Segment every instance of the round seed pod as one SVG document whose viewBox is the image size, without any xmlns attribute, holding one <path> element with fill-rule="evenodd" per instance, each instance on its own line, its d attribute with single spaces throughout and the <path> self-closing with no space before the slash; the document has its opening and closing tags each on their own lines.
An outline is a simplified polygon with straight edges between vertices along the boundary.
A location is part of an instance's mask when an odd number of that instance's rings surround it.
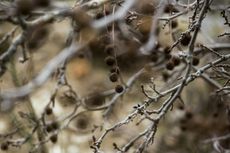
<svg viewBox="0 0 230 153">
<path fill-rule="evenodd" d="M 178 27 L 178 23 L 177 20 L 172 20 L 171 25 L 171 26 L 173 29 Z"/>
<path fill-rule="evenodd" d="M 81 129 L 82 130 L 87 129 L 88 125 L 88 123 L 87 118 L 80 118 L 76 121 L 76 125 L 77 129 Z"/>
<path fill-rule="evenodd" d="M 124 89 L 122 85 L 118 85 L 115 87 L 115 91 L 118 93 L 122 93 Z"/>
<path fill-rule="evenodd" d="M 7 151 L 9 147 L 9 144 L 7 142 L 3 142 L 1 145 L 1 150 L 3 151 Z"/>
<path fill-rule="evenodd" d="M 181 62 L 179 57 L 173 56 L 171 60 L 173 62 L 174 66 L 178 66 L 180 63 Z"/>
<path fill-rule="evenodd" d="M 112 82 L 116 82 L 118 80 L 118 76 L 117 73 L 113 72 L 115 73 L 111 73 L 109 77 L 110 81 Z"/>
<path fill-rule="evenodd" d="M 188 110 L 185 114 L 185 116 L 187 119 L 191 119 L 193 117 L 193 113 L 192 112 L 188 112 Z"/>
<path fill-rule="evenodd" d="M 45 111 L 46 115 L 51 115 L 53 112 L 52 108 L 48 107 L 46 107 Z"/>
<path fill-rule="evenodd" d="M 184 125 L 181 125 L 180 127 L 181 131 L 186 131 L 187 129 L 188 128 Z"/>
<path fill-rule="evenodd" d="M 106 64 L 109 66 L 111 66 L 115 64 L 115 58 L 112 56 L 107 56 L 105 59 Z"/>
<path fill-rule="evenodd" d="M 113 56 L 115 52 L 114 50 L 114 46 L 112 45 L 108 45 L 107 47 L 106 45 L 105 52 L 106 54 L 111 55 Z"/>
<path fill-rule="evenodd" d="M 49 133 L 53 131 L 53 128 L 51 124 L 48 124 L 46 127 L 46 131 Z"/>
<path fill-rule="evenodd" d="M 213 118 L 217 118 L 219 116 L 218 112 L 214 112 L 216 113 L 213 113 Z"/>
<path fill-rule="evenodd" d="M 162 73 L 162 77 L 164 81 L 167 81 L 170 76 L 169 76 L 168 72 L 164 71 Z"/>
<path fill-rule="evenodd" d="M 58 141 L 58 137 L 56 133 L 54 136 L 53 134 L 50 138 L 50 140 L 52 143 L 56 143 Z"/>
<path fill-rule="evenodd" d="M 172 63 L 171 61 L 166 64 L 166 69 L 169 70 L 173 70 L 174 68 L 174 63 Z"/>
<path fill-rule="evenodd" d="M 52 128 L 55 130 L 57 130 L 59 128 L 59 124 L 55 121 L 51 123 Z"/>
<path fill-rule="evenodd" d="M 180 104 L 177 108 L 180 110 L 184 110 L 184 108 L 185 110 L 184 105 Z"/>
<path fill-rule="evenodd" d="M 192 61 L 192 65 L 197 66 L 199 63 L 199 58 L 197 57 L 193 57 Z"/>
<path fill-rule="evenodd" d="M 191 35 L 189 34 L 185 34 L 182 38 L 180 42 L 183 46 L 187 46 L 190 42 L 191 38 Z"/>
</svg>

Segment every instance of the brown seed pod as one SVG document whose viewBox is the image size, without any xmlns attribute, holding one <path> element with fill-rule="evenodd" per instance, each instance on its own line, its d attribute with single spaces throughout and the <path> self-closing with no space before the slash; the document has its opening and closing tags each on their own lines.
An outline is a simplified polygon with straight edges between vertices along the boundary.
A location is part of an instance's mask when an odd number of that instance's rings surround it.
<svg viewBox="0 0 230 153">
<path fill-rule="evenodd" d="M 218 112 L 214 112 L 216 113 L 213 113 L 213 118 L 217 118 L 219 116 Z"/>
<path fill-rule="evenodd" d="M 80 112 L 80 114 L 79 112 L 75 118 L 74 119 L 72 123 L 71 121 L 70 128 L 76 131 L 80 134 L 83 133 L 87 133 L 91 132 L 93 128 L 97 121 L 95 117 L 93 112 Z"/>
<path fill-rule="evenodd" d="M 88 118 L 79 118 L 76 123 L 76 127 L 81 130 L 83 130 L 87 129 L 87 128 L 89 124 L 88 120 L 86 119 Z"/>
<path fill-rule="evenodd" d="M 191 35 L 189 34 L 185 34 L 182 38 L 180 42 L 183 46 L 187 46 L 190 42 L 191 38 Z"/>
<path fill-rule="evenodd" d="M 105 59 L 106 64 L 109 66 L 111 66 L 115 64 L 115 58 L 112 56 L 107 56 Z"/>
<path fill-rule="evenodd" d="M 58 135 L 56 133 L 54 136 L 53 134 L 50 138 L 50 140 L 52 143 L 56 143 L 58 140 Z"/>
<path fill-rule="evenodd" d="M 46 131 L 49 133 L 53 131 L 53 128 L 51 124 L 47 124 L 49 125 L 46 125 Z"/>
<path fill-rule="evenodd" d="M 124 89 L 122 85 L 118 85 L 115 87 L 115 91 L 118 93 L 122 93 Z"/>
<path fill-rule="evenodd" d="M 180 127 L 181 131 L 186 131 L 187 129 L 188 128 L 184 125 L 181 125 Z"/>
<path fill-rule="evenodd" d="M 180 104 L 177 108 L 180 110 L 184 110 L 184 108 L 185 110 L 184 105 Z"/>
<path fill-rule="evenodd" d="M 46 107 L 45 111 L 46 115 L 51 115 L 53 112 L 52 108 L 48 107 Z"/>
<path fill-rule="evenodd" d="M 107 47 L 106 45 L 105 52 L 106 54 L 111 55 L 113 56 L 115 52 L 114 49 L 114 45 L 108 45 Z"/>
<path fill-rule="evenodd" d="M 193 57 L 192 61 L 192 65 L 197 66 L 199 63 L 199 58 L 197 57 Z"/>
<path fill-rule="evenodd" d="M 178 23 L 177 20 L 172 20 L 171 25 L 171 26 L 173 29 L 178 27 Z"/>
<path fill-rule="evenodd" d="M 164 81 L 167 81 L 170 76 L 168 73 L 169 72 L 163 71 L 162 73 L 162 77 Z"/>
<path fill-rule="evenodd" d="M 116 82 L 118 80 L 118 76 L 117 73 L 113 72 L 115 73 L 111 73 L 109 77 L 110 81 L 112 82 Z"/>
<path fill-rule="evenodd" d="M 173 61 L 174 66 L 178 66 L 180 63 L 180 58 L 175 56 L 174 55 L 171 59 L 172 63 Z"/>
<path fill-rule="evenodd" d="M 193 117 L 193 113 L 188 111 L 185 113 L 185 117 L 188 119 L 191 119 Z"/>
<path fill-rule="evenodd" d="M 171 61 L 166 64 L 166 69 L 169 70 L 173 70 L 174 68 L 174 63 L 172 63 Z"/>
<path fill-rule="evenodd" d="M 3 142 L 1 145 L 1 150 L 3 151 L 7 151 L 9 147 L 9 146 L 8 142 Z"/>
<path fill-rule="evenodd" d="M 51 123 L 52 128 L 55 130 L 56 130 L 60 127 L 59 126 L 58 122 L 55 121 Z"/>
</svg>

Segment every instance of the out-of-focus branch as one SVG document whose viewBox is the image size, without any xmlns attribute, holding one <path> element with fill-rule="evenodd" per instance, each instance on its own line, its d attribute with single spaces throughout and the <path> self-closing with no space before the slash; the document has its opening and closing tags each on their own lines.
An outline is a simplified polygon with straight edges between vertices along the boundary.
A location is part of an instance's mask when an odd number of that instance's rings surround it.
<svg viewBox="0 0 230 153">
<path fill-rule="evenodd" d="M 76 46 L 74 43 L 73 45 L 65 49 L 58 54 L 58 55 L 48 62 L 48 63 L 41 71 L 36 78 L 31 81 L 27 84 L 21 87 L 9 91 L 5 91 L 0 93 L 0 97 L 4 100 L 5 99 L 13 99 L 23 97 L 29 94 L 37 88 L 39 87 L 47 81 L 50 76 L 58 66 L 60 64 L 67 58 L 74 54 L 75 53 L 84 46 L 80 45 Z"/>
</svg>

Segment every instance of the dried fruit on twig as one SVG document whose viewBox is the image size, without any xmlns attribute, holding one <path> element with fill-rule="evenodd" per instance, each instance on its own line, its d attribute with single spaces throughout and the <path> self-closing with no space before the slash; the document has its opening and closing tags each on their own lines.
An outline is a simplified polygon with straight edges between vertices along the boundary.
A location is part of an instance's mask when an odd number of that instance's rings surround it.
<svg viewBox="0 0 230 153">
<path fill-rule="evenodd" d="M 53 143 L 56 143 L 58 141 L 58 137 L 55 133 L 55 135 L 53 135 L 50 137 L 50 141 Z"/>
<path fill-rule="evenodd" d="M 113 72 L 115 73 L 111 73 L 109 77 L 110 81 L 112 82 L 116 82 L 118 80 L 118 76 L 117 73 Z"/>
<path fill-rule="evenodd" d="M 183 46 L 187 46 L 190 42 L 191 38 L 191 35 L 189 34 L 185 34 L 182 38 L 180 42 Z"/>
<path fill-rule="evenodd" d="M 173 62 L 174 66 L 178 66 L 180 63 L 180 58 L 175 56 L 173 56 L 171 60 Z"/>
<path fill-rule="evenodd" d="M 172 63 L 171 61 L 166 64 L 166 69 L 169 70 L 173 70 L 174 68 L 174 63 Z"/>
<path fill-rule="evenodd" d="M 122 93 L 124 89 L 122 85 L 118 85 L 115 87 L 115 91 L 118 93 Z"/>
<path fill-rule="evenodd" d="M 46 107 L 45 112 L 47 115 L 51 115 L 53 112 L 52 108 L 48 107 Z"/>
<path fill-rule="evenodd" d="M 109 66 L 111 66 L 115 64 L 115 58 L 112 56 L 107 56 L 105 59 L 106 64 Z"/>
</svg>

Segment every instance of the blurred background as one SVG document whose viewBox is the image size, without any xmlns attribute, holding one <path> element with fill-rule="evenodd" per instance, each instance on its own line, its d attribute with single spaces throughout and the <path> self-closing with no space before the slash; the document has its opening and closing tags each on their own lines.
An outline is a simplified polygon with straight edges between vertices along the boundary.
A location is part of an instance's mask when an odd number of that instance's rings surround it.
<svg viewBox="0 0 230 153">
<path fill-rule="evenodd" d="M 18 100 L 14 106 L 10 107 L 1 106 L 0 119 L 0 134 L 1 152 L 17 153 L 25 153 L 37 147 L 36 152 L 63 153 L 89 153 L 94 151 L 90 148 L 94 135 L 97 139 L 105 129 L 124 119 L 129 114 L 133 112 L 133 106 L 143 102 L 146 98 L 141 89 L 141 85 L 145 86 L 146 91 L 152 96 L 157 95 L 148 88 L 152 77 L 158 91 L 164 91 L 176 83 L 172 81 L 172 71 L 165 69 L 165 63 L 155 69 L 149 68 L 147 64 L 155 60 L 152 56 L 137 54 L 140 46 L 137 42 L 128 40 L 123 36 L 121 31 L 114 25 L 114 32 L 109 27 L 92 40 L 89 45 L 71 58 L 66 67 L 66 77 L 72 89 L 67 86 L 57 87 L 57 80 L 55 74 L 42 86 L 28 97 Z M 149 146 L 145 153 L 216 153 L 215 143 L 204 140 L 218 136 L 228 135 L 230 130 L 229 106 L 229 99 L 223 99 L 213 94 L 214 88 L 202 79 L 198 79 L 186 87 L 182 94 L 183 102 L 179 101 L 175 103 L 174 108 L 164 117 L 159 126 L 153 144 Z M 38 27 L 25 44 L 29 60 L 20 63 L 23 48 L 19 46 L 16 54 L 7 65 L 8 70 L 0 79 L 0 92 L 17 87 L 22 86 L 38 75 L 46 63 L 66 47 L 66 41 L 72 28 L 72 20 L 60 18 L 54 23 Z M 229 36 L 217 37 L 222 33 L 230 31 L 220 13 L 222 9 L 230 6 L 229 0 L 214 0 L 210 11 L 206 16 L 203 22 L 198 36 L 197 43 L 212 45 L 223 43 L 229 44 Z M 149 126 L 149 121 L 144 120 L 140 123 L 141 117 L 109 134 L 102 143 L 102 147 L 105 153 L 115 152 L 113 142 L 121 146 L 127 143 L 132 138 Z M 157 37 L 160 51 L 172 45 L 175 40 L 171 37 L 179 38 L 181 33 L 187 30 L 192 11 L 175 19 L 175 27 L 160 20 Z M 148 7 L 157 5 L 158 1 L 146 0 L 138 1 L 133 9 L 147 16 L 139 16 L 127 25 L 136 30 L 137 34 L 141 34 L 141 42 L 145 43 L 150 31 L 152 10 L 148 11 Z M 102 109 L 93 111 L 85 108 L 96 108 L 108 104 L 114 95 L 104 96 L 100 93 L 113 90 L 116 86 L 128 81 L 132 75 L 144 67 L 144 72 L 133 84 L 129 91 L 118 99 L 112 110 Z M 105 51 L 114 36 L 113 42 L 116 46 L 116 60 L 119 73 L 119 81 L 111 83 L 111 67 L 107 65 L 105 60 L 108 55 Z M 0 40 L 16 27 L 14 35 L 0 45 L 0 55 L 2 55 L 10 45 L 11 41 L 21 32 L 20 28 L 8 22 L 0 20 Z M 76 1 L 69 0 L 58 1 L 54 0 L 46 7 L 37 9 L 37 14 L 57 8 L 66 8 L 74 5 Z M 64 124 L 65 118 L 74 111 L 76 103 L 72 97 L 72 90 L 76 92 L 79 100 L 85 98 L 84 103 L 85 107 L 78 108 L 77 114 L 71 121 L 68 126 L 61 130 Z M 109 3 L 98 9 L 89 11 L 90 16 L 95 19 L 104 11 L 112 12 L 113 6 Z M 40 118 L 45 114 L 46 125 L 31 136 L 36 119 Z M 3 145 L 8 140 L 21 142 L 26 137 L 30 138 L 26 143 L 17 147 Z M 213 60 L 214 56 L 204 55 L 197 66 L 198 68 Z M 47 110 L 47 105 L 56 89 L 58 89 L 55 99 L 55 106 Z M 45 145 L 35 146 L 40 138 L 50 136 Z M 230 145 L 228 138 L 220 142 L 223 147 L 228 149 Z M 127 152 L 133 153 L 139 142 Z M 160 107 L 160 103 L 149 107 L 153 109 Z M 16 3 L 12 1 L 4 1 L 6 5 Z M 180 3 L 187 4 L 193 1 L 179 1 Z M 170 16 L 170 13 L 165 12 L 162 17 Z M 174 71 L 180 70 L 184 65 L 180 65 Z M 181 45 L 181 49 L 185 50 L 187 46 Z M 172 55 L 176 54 L 179 49 L 175 49 Z M 229 18 L 229 8 L 227 14 Z"/>
</svg>

